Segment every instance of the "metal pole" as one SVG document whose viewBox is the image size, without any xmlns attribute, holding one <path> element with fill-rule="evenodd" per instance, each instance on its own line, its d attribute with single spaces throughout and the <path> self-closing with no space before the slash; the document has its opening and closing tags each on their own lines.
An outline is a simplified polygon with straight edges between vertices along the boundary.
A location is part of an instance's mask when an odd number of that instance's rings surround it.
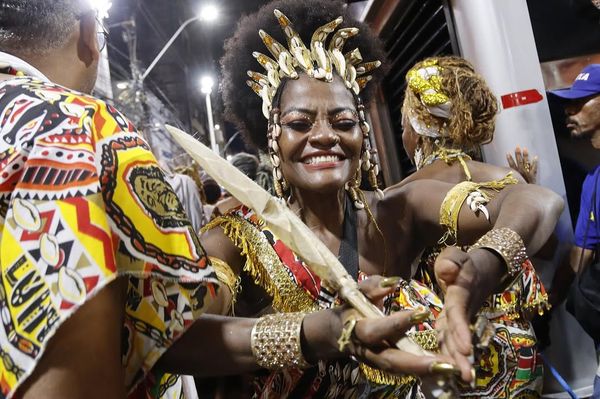
<svg viewBox="0 0 600 399">
<path fill-rule="evenodd" d="M 150 65 L 146 70 L 141 78 L 142 83 L 159 61 L 162 57 L 185 28 L 192 22 L 201 18 L 200 16 L 196 16 L 187 20 L 182 24 L 165 45 L 155 58 Z"/>
<path fill-rule="evenodd" d="M 219 154 L 219 149 L 216 140 L 214 126 L 212 110 L 211 97 L 211 91 L 206 94 L 206 104 L 208 120 L 209 128 L 209 136 L 211 145 L 211 149 L 217 154 Z"/>
</svg>

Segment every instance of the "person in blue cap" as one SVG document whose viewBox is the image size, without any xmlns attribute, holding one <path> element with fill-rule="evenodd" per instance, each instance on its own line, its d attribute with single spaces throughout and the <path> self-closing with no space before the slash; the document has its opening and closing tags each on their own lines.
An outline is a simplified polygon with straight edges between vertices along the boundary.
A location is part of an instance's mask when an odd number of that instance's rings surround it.
<svg viewBox="0 0 600 399">
<path fill-rule="evenodd" d="M 590 139 L 592 144 L 596 149 L 600 149 L 600 64 L 591 64 L 584 68 L 576 78 L 572 86 L 569 88 L 559 90 L 551 91 L 552 94 L 565 100 L 565 112 L 567 116 L 566 124 L 573 138 L 581 138 Z"/>
<path fill-rule="evenodd" d="M 573 138 L 590 140 L 593 148 L 600 149 L 600 64 L 591 64 L 586 67 L 578 74 L 571 87 L 558 90 L 550 91 L 550 94 L 561 98 L 564 102 L 564 108 L 566 116 L 566 125 Z M 570 262 L 572 270 L 576 273 L 592 263 L 597 248 L 600 243 L 600 227 L 598 211 L 600 207 L 600 195 L 596 194 L 599 187 L 597 182 L 600 171 L 600 164 L 587 175 L 583 184 L 580 207 L 580 212 L 577 220 L 575 234 L 575 242 L 570 255 Z M 553 295 L 560 295 L 562 300 L 566 295 L 565 289 L 562 294 L 557 292 Z"/>
<path fill-rule="evenodd" d="M 571 284 L 575 275 L 580 275 L 583 270 L 599 260 L 600 238 L 600 184 L 600 164 L 586 176 L 583 184 L 580 204 L 580 208 L 575 231 L 575 242 L 570 251 L 569 260 L 570 268 L 563 268 L 567 273 L 557 273 L 561 276 L 555 276 L 550 294 L 550 303 L 559 304 L 566 296 L 569 291 L 565 288 Z M 549 92 L 564 101 L 564 108 L 566 116 L 566 124 L 572 138 L 589 140 L 594 148 L 600 149 L 600 64 L 592 64 L 585 67 L 577 76 L 571 87 Z M 592 398 L 600 398 L 600 368 L 594 380 L 594 393 Z M 600 337 L 594 336 L 594 340 L 598 343 Z"/>
</svg>

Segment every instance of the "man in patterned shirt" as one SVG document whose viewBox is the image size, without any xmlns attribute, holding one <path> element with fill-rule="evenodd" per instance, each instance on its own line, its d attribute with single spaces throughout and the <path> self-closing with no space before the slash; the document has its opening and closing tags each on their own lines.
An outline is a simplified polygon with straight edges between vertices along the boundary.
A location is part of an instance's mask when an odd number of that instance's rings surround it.
<svg viewBox="0 0 600 399">
<path fill-rule="evenodd" d="M 1 271 L 0 302 L 3 326 L 0 330 L 0 397 L 11 396 L 18 387 L 22 397 L 46 397 L 55 391 L 66 397 L 81 397 L 83 387 L 95 381 L 107 381 L 93 386 L 96 397 L 123 397 L 126 390 L 138 384 L 175 339 L 207 308 L 215 294 L 215 275 L 178 199 L 166 181 L 148 146 L 125 117 L 109 105 L 87 95 L 94 87 L 101 48 L 105 41 L 94 11 L 86 1 L 34 1 L 9 0 L 0 2 L 0 206 Z"/>
</svg>

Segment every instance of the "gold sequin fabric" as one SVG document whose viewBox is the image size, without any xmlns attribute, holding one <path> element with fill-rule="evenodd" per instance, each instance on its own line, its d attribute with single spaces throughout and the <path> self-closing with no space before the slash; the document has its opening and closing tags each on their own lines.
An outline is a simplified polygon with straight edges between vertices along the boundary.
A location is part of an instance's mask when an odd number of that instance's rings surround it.
<svg viewBox="0 0 600 399">
<path fill-rule="evenodd" d="M 423 104 L 431 107 L 449 103 L 449 97 L 443 93 L 442 78 L 440 76 L 442 69 L 437 63 L 436 59 L 423 63 L 423 67 L 409 70 L 406 76 L 406 80 L 410 88 L 420 99 Z"/>
<path fill-rule="evenodd" d="M 262 222 L 247 213 L 238 212 L 229 214 L 216 218 L 204 227 L 202 231 L 206 231 L 220 226 L 224 232 L 241 251 L 242 256 L 247 259 L 243 269 L 250 274 L 256 284 L 264 288 L 273 299 L 272 305 L 274 310 L 283 312 L 313 311 L 319 309 L 312 297 L 295 283 L 265 235 L 257 228 L 262 226 Z M 253 225 L 252 220 L 257 223 Z"/>
<path fill-rule="evenodd" d="M 510 171 L 503 179 L 493 181 L 478 183 L 470 181 L 464 181 L 454 186 L 446 195 L 440 208 L 440 225 L 444 227 L 446 232 L 440 240 L 439 244 L 454 244 L 457 242 L 458 228 L 458 221 L 461 208 L 469 195 L 477 190 L 487 201 L 491 200 L 493 192 L 498 192 L 507 186 L 519 183 Z"/>
<path fill-rule="evenodd" d="M 340 304 L 336 294 L 322 286 L 317 276 L 312 275 L 304 263 L 271 232 L 261 219 L 246 207 L 241 207 L 212 221 L 204 230 L 220 227 L 238 248 L 246 259 L 245 269 L 251 274 L 255 282 L 266 290 L 273 298 L 273 308 L 278 312 L 308 312 L 332 307 Z M 254 376 L 253 390 L 247 397 L 260 398 L 298 397 L 307 398 L 409 398 L 420 397 L 421 392 L 416 379 L 410 376 L 393 377 L 349 359 L 332 362 L 320 362 L 316 365 L 307 369 L 287 368 Z M 361 279 L 366 277 L 360 272 Z"/>
</svg>

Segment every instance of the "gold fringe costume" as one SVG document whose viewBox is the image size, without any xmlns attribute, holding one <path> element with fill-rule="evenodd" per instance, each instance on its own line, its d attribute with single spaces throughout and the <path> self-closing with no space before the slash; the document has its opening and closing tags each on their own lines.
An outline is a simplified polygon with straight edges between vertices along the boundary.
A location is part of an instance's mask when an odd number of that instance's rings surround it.
<svg viewBox="0 0 600 399">
<path fill-rule="evenodd" d="M 282 243 L 252 211 L 244 207 L 240 207 L 214 220 L 204 227 L 203 232 L 218 227 L 222 228 L 224 232 L 240 250 L 245 259 L 244 272 L 251 276 L 253 282 L 263 288 L 272 299 L 272 309 L 277 312 L 309 312 L 334 306 L 339 303 L 334 292 L 329 292 L 294 253 Z M 354 361 L 320 362 L 315 366 L 305 370 L 291 368 L 276 372 L 260 372 L 255 375 L 252 397 L 259 398 L 276 398 L 290 396 L 308 398 L 366 397 L 371 398 L 417 398 L 421 395 L 417 380 L 411 376 L 392 376 Z M 415 281 L 405 285 L 404 295 L 412 297 L 415 308 L 429 305 L 424 296 L 436 297 L 435 295 Z M 361 273 L 358 278 L 366 278 Z"/>
</svg>

